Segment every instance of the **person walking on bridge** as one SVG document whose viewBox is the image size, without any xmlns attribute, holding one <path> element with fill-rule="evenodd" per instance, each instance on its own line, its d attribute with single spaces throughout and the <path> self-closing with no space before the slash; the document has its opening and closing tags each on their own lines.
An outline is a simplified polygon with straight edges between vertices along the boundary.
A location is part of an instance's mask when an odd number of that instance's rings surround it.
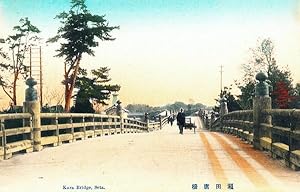
<svg viewBox="0 0 300 192">
<path fill-rule="evenodd" d="M 176 118 L 177 120 L 177 124 L 179 128 L 180 134 L 183 134 L 183 128 L 185 124 L 185 113 L 184 113 L 182 108 L 181 108 L 179 113 L 178 113 Z"/>
<path fill-rule="evenodd" d="M 173 124 L 174 119 L 172 113 L 168 118 L 169 123 L 170 121 L 171 127 Z"/>
</svg>

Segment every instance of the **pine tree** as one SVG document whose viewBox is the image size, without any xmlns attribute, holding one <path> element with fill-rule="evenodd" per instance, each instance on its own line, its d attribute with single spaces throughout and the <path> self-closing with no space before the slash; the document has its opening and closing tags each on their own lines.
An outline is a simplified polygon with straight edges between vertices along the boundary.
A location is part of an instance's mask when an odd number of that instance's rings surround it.
<svg viewBox="0 0 300 192">
<path fill-rule="evenodd" d="M 85 4 L 85 0 L 71 0 L 71 7 L 68 13 L 63 12 L 56 16 L 56 18 L 61 20 L 62 26 L 59 28 L 56 36 L 48 40 L 48 42 L 60 42 L 60 48 L 56 51 L 58 52 L 57 57 L 64 57 L 65 60 L 64 65 L 64 79 L 63 83 L 65 86 L 65 111 L 67 112 L 70 110 L 71 100 L 73 92 L 81 61 L 84 53 L 94 56 L 94 52 L 91 48 L 99 46 L 98 45 L 97 39 L 104 41 L 111 41 L 115 39 L 111 37 L 110 32 L 120 27 L 116 26 L 109 26 L 108 22 L 105 18 L 105 16 L 95 15 L 90 13 Z"/>
<path fill-rule="evenodd" d="M 107 83 L 112 80 L 109 77 L 109 73 L 110 69 L 106 67 L 101 67 L 102 68 L 100 68 L 96 70 L 91 70 L 92 76 L 91 78 L 87 77 L 87 73 L 86 70 L 80 69 L 78 78 L 77 78 L 75 86 L 78 90 L 77 94 L 74 95 L 75 99 L 75 105 L 73 111 L 74 112 L 88 113 L 92 113 L 95 112 L 92 105 L 94 104 L 97 105 L 99 104 L 104 105 L 108 105 L 107 100 L 110 99 L 112 92 L 117 92 L 121 89 L 119 85 L 112 85 Z"/>
</svg>

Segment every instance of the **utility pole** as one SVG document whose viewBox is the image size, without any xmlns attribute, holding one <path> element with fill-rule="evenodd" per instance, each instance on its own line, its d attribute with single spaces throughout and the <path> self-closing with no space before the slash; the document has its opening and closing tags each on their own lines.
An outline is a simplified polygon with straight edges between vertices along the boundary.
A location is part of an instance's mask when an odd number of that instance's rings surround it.
<svg viewBox="0 0 300 192">
<path fill-rule="evenodd" d="M 221 65 L 220 68 L 221 68 L 220 73 L 220 92 L 221 90 L 220 94 L 222 94 L 223 84 L 223 71 L 224 73 L 223 68 L 225 66 Z"/>
</svg>

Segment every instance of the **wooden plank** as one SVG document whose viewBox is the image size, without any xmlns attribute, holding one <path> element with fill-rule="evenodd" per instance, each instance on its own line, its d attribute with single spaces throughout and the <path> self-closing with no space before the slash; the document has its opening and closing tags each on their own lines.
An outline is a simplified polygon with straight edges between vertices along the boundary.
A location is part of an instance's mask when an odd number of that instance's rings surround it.
<svg viewBox="0 0 300 192">
<path fill-rule="evenodd" d="M 281 135 L 284 136 L 288 135 L 290 131 L 290 128 L 275 126 L 274 126 L 272 130 L 272 133 L 275 134 Z"/>
<path fill-rule="evenodd" d="M 86 136 L 93 136 L 94 135 L 94 131 L 93 130 L 89 130 L 87 131 L 86 132 Z"/>
<path fill-rule="evenodd" d="M 85 126 L 94 126 L 94 122 L 85 122 Z"/>
<path fill-rule="evenodd" d="M 70 129 L 74 126 L 70 123 L 66 124 L 60 124 L 58 125 L 58 129 Z"/>
<path fill-rule="evenodd" d="M 47 145 L 51 144 L 58 143 L 58 137 L 56 136 L 49 136 L 47 137 L 42 137 L 41 140 L 41 145 Z"/>
<path fill-rule="evenodd" d="M 7 129 L 5 130 L 6 136 L 18 135 L 19 134 L 29 133 L 31 132 L 31 128 L 29 127 L 20 127 L 18 128 Z"/>
<path fill-rule="evenodd" d="M 71 134 L 62 134 L 60 135 L 59 136 L 59 141 L 63 142 L 64 141 L 74 140 L 73 139 L 73 135 Z"/>
<path fill-rule="evenodd" d="M 272 153 L 276 154 L 279 158 L 280 157 L 284 159 L 287 159 L 288 157 L 289 150 L 289 146 L 283 143 L 273 143 L 272 146 Z"/>
<path fill-rule="evenodd" d="M 0 156 L 3 156 L 4 154 L 4 147 L 0 147 Z M 1 157 L 0 159 L 1 161 Z"/>
<path fill-rule="evenodd" d="M 295 150 L 293 151 L 292 151 L 290 155 L 290 159 L 291 163 L 292 163 L 298 167 L 300 167 L 300 150 Z"/>
<path fill-rule="evenodd" d="M 85 123 L 73 123 L 73 128 L 78 128 L 86 126 L 83 124 Z"/>
<path fill-rule="evenodd" d="M 260 144 L 262 147 L 263 148 L 268 150 L 271 151 L 271 146 L 272 142 L 271 138 L 266 137 L 262 137 L 261 139 L 260 137 Z M 253 138 L 253 133 L 252 135 L 252 140 Z"/>
<path fill-rule="evenodd" d="M 7 150 L 6 153 L 12 153 L 24 150 L 32 147 L 32 141 L 30 140 L 22 140 L 24 141 L 20 141 L 9 143 L 7 143 L 6 146 Z"/>
<path fill-rule="evenodd" d="M 0 119 L 4 120 L 15 119 L 23 119 L 30 118 L 31 116 L 31 114 L 29 113 L 14 113 L 10 114 L 0 114 Z"/>
<path fill-rule="evenodd" d="M 95 122 L 95 126 L 102 126 L 103 124 L 103 122 Z"/>
<path fill-rule="evenodd" d="M 55 125 L 42 125 L 41 127 L 42 131 L 56 130 L 57 128 L 57 126 Z"/>
<path fill-rule="evenodd" d="M 74 137 L 75 139 L 80 138 L 84 138 L 84 132 L 74 132 Z"/>
<path fill-rule="evenodd" d="M 291 134 L 291 138 L 299 141 L 300 139 L 300 131 L 299 130 L 297 131 L 293 131 Z"/>
<path fill-rule="evenodd" d="M 95 135 L 101 135 L 101 137 L 103 133 L 101 129 L 97 129 L 99 130 L 95 130 Z"/>
</svg>

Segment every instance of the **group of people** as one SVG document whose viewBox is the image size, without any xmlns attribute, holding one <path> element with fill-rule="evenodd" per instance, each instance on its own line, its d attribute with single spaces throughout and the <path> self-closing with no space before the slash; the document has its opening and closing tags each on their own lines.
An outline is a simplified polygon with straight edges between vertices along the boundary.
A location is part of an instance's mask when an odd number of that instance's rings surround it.
<svg viewBox="0 0 300 192">
<path fill-rule="evenodd" d="M 178 128 L 179 126 L 179 133 L 182 134 L 183 134 L 183 128 L 185 125 L 185 113 L 184 113 L 182 108 L 181 108 L 176 117 Z M 168 123 L 172 124 L 170 125 L 172 126 L 175 119 L 173 115 L 170 115 L 168 119 Z"/>
</svg>

